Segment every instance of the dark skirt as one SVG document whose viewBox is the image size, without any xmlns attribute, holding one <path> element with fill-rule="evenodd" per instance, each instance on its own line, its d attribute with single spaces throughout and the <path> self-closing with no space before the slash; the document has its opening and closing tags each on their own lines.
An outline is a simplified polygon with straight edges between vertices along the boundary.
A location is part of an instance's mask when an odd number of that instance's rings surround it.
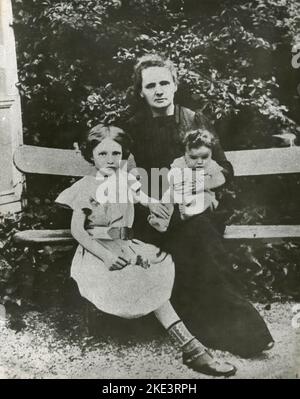
<svg viewBox="0 0 300 399">
<path fill-rule="evenodd" d="M 175 263 L 176 271 L 175 283 L 171 301 L 180 317 L 195 336 L 205 345 L 210 348 L 228 351 L 236 355 L 247 358 L 255 356 L 262 352 L 273 339 L 263 319 L 255 308 L 242 294 L 232 270 L 228 255 L 223 245 L 224 215 L 220 212 L 213 213 L 209 211 L 185 221 L 181 221 L 177 209 L 174 213 L 168 231 L 161 234 L 149 226 L 146 220 L 148 211 L 138 206 L 137 209 L 134 228 L 136 237 L 140 240 L 154 244 L 171 254 Z"/>
</svg>

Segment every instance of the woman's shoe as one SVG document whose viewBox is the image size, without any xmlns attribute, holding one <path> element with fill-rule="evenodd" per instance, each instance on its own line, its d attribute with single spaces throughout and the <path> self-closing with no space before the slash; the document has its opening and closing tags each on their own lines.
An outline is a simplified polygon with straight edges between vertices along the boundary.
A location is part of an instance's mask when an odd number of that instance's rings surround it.
<svg viewBox="0 0 300 399">
<path fill-rule="evenodd" d="M 222 376 L 226 377 L 233 376 L 237 371 L 236 367 L 227 362 L 222 362 L 215 360 L 208 350 L 204 350 L 199 347 L 190 352 L 183 353 L 183 364 L 187 365 L 187 366 L 195 371 L 205 374 L 218 377 Z"/>
<path fill-rule="evenodd" d="M 246 356 L 242 356 L 247 359 L 258 357 L 259 357 L 265 354 L 265 352 L 269 351 L 274 347 L 275 343 L 274 341 L 270 341 L 263 349 L 260 349 L 260 351 L 256 352 L 253 353 L 253 352 Z"/>
</svg>

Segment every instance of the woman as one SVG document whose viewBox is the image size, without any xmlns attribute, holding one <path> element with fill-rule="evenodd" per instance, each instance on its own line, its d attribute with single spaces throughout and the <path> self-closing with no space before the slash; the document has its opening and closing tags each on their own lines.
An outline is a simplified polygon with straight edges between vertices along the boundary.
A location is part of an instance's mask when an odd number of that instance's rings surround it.
<svg viewBox="0 0 300 399">
<path fill-rule="evenodd" d="M 176 211 L 173 215 L 167 233 L 159 233 L 146 223 L 149 212 L 138 208 L 134 230 L 137 238 L 158 246 L 171 254 L 176 266 L 175 286 L 172 297 L 172 301 L 179 313 L 204 345 L 212 348 L 229 351 L 234 354 L 244 357 L 253 357 L 273 346 L 273 339 L 263 319 L 256 310 L 238 291 L 231 272 L 228 256 L 223 246 L 224 221 L 221 213 L 206 212 L 183 222 Z M 183 154 L 183 139 L 187 131 L 199 128 L 212 128 L 202 113 L 192 111 L 174 103 L 174 96 L 177 89 L 177 81 L 176 70 L 172 62 L 157 55 L 149 55 L 141 58 L 136 65 L 134 73 L 134 86 L 136 95 L 146 106 L 128 121 L 125 129 L 132 135 L 134 142 L 133 153 L 137 166 L 146 170 L 150 177 L 152 168 L 168 168 L 173 160 Z M 216 136 L 216 143 L 212 150 L 212 157 L 223 169 L 223 173 L 227 183 L 233 176 L 233 168 L 226 158 Z M 161 217 L 168 217 L 168 209 L 163 205 L 149 205 L 150 211 Z"/>
</svg>

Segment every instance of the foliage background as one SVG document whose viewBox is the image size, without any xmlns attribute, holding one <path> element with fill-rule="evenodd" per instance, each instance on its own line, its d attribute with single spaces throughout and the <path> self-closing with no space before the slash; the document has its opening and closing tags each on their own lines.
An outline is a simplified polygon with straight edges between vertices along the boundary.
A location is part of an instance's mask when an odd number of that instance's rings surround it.
<svg viewBox="0 0 300 399">
<path fill-rule="evenodd" d="M 113 121 L 126 118 L 136 110 L 137 106 L 132 95 L 131 82 L 132 67 L 137 56 L 157 51 L 170 57 L 178 67 L 180 79 L 177 101 L 183 105 L 196 109 L 201 108 L 215 124 L 225 150 L 273 147 L 272 135 L 287 132 L 299 135 L 299 97 L 297 86 L 300 82 L 299 71 L 291 67 L 292 47 L 299 42 L 300 6 L 297 0 L 213 0 L 43 0 L 13 0 L 14 28 L 16 37 L 19 74 L 19 86 L 22 102 L 25 143 L 52 147 L 71 148 L 87 128 L 100 121 Z M 49 247 L 34 251 L 15 248 L 10 239 L 16 230 L 28 228 L 68 227 L 69 215 L 52 205 L 56 193 L 71 182 L 53 177 L 45 179 L 28 177 L 28 204 L 21 218 L 1 217 L 1 246 L 0 291 L 4 302 L 34 299 L 33 280 L 44 281 L 42 289 L 56 293 L 62 281 L 67 281 L 68 268 L 56 266 L 70 261 L 70 254 Z M 269 301 L 292 296 L 297 299 L 300 295 L 300 249 L 296 244 L 289 242 L 276 245 L 229 245 L 233 258 L 233 266 L 249 295 L 254 299 Z M 228 223 L 242 223 L 289 224 L 300 223 L 299 199 L 300 195 L 300 180 L 296 175 L 237 179 L 227 206 L 235 210 Z M 43 292 L 39 284 L 34 292 Z M 52 277 L 63 274 L 64 280 Z"/>
</svg>

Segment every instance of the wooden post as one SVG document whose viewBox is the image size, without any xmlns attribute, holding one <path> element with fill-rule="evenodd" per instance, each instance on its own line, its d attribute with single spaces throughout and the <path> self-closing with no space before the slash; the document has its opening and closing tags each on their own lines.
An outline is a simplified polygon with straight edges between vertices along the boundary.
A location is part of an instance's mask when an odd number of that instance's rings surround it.
<svg viewBox="0 0 300 399">
<path fill-rule="evenodd" d="M 1 0 L 0 3 L 0 155 L 0 213 L 5 213 L 10 212 L 15 213 L 21 211 L 21 197 L 23 185 L 23 177 L 16 169 L 13 164 L 13 154 L 15 150 L 22 142 L 22 128 L 20 98 L 16 84 L 18 80 L 15 44 L 14 34 L 12 26 L 12 13 L 11 0 Z"/>
</svg>

